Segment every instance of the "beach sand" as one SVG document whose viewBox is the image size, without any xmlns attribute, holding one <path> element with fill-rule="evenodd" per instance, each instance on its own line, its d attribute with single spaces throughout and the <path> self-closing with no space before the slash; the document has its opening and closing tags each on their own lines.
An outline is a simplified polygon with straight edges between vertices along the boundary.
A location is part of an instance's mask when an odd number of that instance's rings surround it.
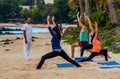
<svg viewBox="0 0 120 79">
<path fill-rule="evenodd" d="M 82 67 L 78 68 L 77 67 L 59 68 L 55 65 L 58 63 L 66 63 L 67 61 L 60 57 L 56 57 L 51 59 L 46 60 L 44 64 L 40 70 L 36 70 L 36 67 L 41 57 L 42 56 L 47 53 L 51 51 L 51 37 L 49 33 L 41 33 L 39 34 L 33 34 L 33 36 L 37 37 L 32 43 L 32 47 L 30 55 L 31 56 L 31 60 L 27 61 L 24 60 L 23 49 L 23 39 L 20 39 L 16 40 L 17 36 L 18 37 L 22 38 L 22 35 L 0 35 L 0 39 L 8 39 L 12 40 L 13 43 L 4 45 L 3 42 L 0 42 L 0 79 L 120 79 L 120 68 L 104 69 L 100 69 L 99 66 L 101 66 L 97 64 L 97 62 L 102 61 L 104 61 L 104 57 L 98 56 L 99 57 L 95 57 L 93 62 L 89 62 L 79 63 Z M 61 44 L 62 47 L 70 57 L 71 54 L 70 45 L 67 44 L 62 41 Z M 109 53 L 112 58 L 108 60 L 111 61 L 115 61 L 113 60 L 120 62 L 120 54 L 112 54 L 110 51 Z M 77 57 L 79 57 L 80 47 L 76 48 L 75 55 Z M 89 56 L 90 53 L 86 51 L 84 56 Z"/>
</svg>

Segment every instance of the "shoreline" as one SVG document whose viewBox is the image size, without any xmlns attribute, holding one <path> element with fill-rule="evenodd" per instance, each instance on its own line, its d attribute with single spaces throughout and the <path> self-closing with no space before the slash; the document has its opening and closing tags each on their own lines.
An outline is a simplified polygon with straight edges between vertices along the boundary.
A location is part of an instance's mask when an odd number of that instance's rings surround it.
<svg viewBox="0 0 120 79">
<path fill-rule="evenodd" d="M 7 26 L 17 26 L 22 27 L 23 25 L 24 24 L 11 23 L 0 23 L 0 26 L 4 26 L 2 27 Z M 65 28 L 72 27 L 76 27 L 76 24 L 62 24 L 62 27 Z M 33 27 L 41 27 L 42 28 L 47 27 L 47 24 L 32 24 Z M 52 23 L 51 26 L 53 26 Z"/>
</svg>

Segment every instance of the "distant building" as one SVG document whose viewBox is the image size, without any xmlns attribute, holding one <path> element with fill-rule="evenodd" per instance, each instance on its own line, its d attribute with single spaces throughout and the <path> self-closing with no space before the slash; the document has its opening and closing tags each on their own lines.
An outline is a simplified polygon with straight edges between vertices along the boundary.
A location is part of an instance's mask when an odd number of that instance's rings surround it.
<svg viewBox="0 0 120 79">
<path fill-rule="evenodd" d="M 23 8 L 24 9 L 30 9 L 30 6 L 28 5 L 20 5 L 19 7 Z"/>
<path fill-rule="evenodd" d="M 44 0 L 46 4 L 51 3 L 55 2 L 52 0 Z"/>
</svg>

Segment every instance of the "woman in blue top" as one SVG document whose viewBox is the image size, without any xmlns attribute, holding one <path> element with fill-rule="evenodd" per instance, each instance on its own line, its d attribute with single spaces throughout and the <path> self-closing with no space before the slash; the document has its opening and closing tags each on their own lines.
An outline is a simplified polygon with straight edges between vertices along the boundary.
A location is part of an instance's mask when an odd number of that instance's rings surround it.
<svg viewBox="0 0 120 79">
<path fill-rule="evenodd" d="M 47 22 L 49 31 L 52 36 L 52 40 L 51 41 L 52 45 L 52 49 L 53 51 L 49 53 L 45 54 L 47 55 L 42 56 L 42 57 L 37 67 L 35 68 L 37 69 L 41 69 L 42 66 L 46 59 L 52 58 L 57 56 L 61 56 L 62 57 L 69 62 L 70 62 L 76 66 L 79 67 L 81 67 L 78 63 L 71 59 L 64 51 L 64 49 L 63 51 L 60 45 L 61 35 L 59 28 L 58 30 L 58 27 L 53 27 L 55 28 L 51 29 L 50 24 L 49 20 L 50 22 L 50 16 L 47 17 Z"/>
</svg>

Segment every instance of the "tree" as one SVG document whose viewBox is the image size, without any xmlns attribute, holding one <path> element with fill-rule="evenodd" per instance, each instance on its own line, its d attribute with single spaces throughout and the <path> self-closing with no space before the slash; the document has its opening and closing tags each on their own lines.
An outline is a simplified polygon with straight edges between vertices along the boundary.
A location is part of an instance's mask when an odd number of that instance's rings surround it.
<svg viewBox="0 0 120 79">
<path fill-rule="evenodd" d="M 21 18 L 26 18 L 24 17 L 30 16 L 29 10 L 28 9 L 24 9 L 20 12 Z"/>
<path fill-rule="evenodd" d="M 64 23 L 71 22 L 71 20 L 69 16 L 68 16 L 70 9 L 68 5 L 68 0 L 54 0 L 54 7 L 58 8 L 57 9 L 57 13 L 56 16 L 55 14 L 56 18 L 58 18 L 57 21 L 60 22 Z"/>
<path fill-rule="evenodd" d="M 35 3 L 34 4 L 35 0 L 22 0 L 22 5 L 26 5 L 33 6 Z M 18 1 L 19 0 L 17 0 L 17 1 Z"/>
<path fill-rule="evenodd" d="M 7 5 L 4 3 L 0 3 L 0 22 L 5 22 L 6 20 L 7 19 L 11 17 L 12 15 L 13 14 L 8 12 L 11 12 L 12 8 L 12 6 L 8 4 Z"/>
<path fill-rule="evenodd" d="M 118 19 L 117 18 L 115 9 L 114 4 L 114 0 L 108 0 L 108 4 L 110 13 L 110 18 L 112 23 L 118 23 Z"/>
<path fill-rule="evenodd" d="M 96 10 L 99 11 L 99 9 L 98 0 L 96 0 L 96 4 L 95 2 L 96 6 Z"/>
<path fill-rule="evenodd" d="M 90 15 L 90 7 L 89 0 L 85 0 L 85 11 L 88 16 Z"/>
<path fill-rule="evenodd" d="M 11 18 L 18 18 L 20 15 L 21 8 L 19 8 L 19 6 L 20 2 L 16 0 L 2 0 L 0 3 L 0 20 L 4 22 L 8 19 Z"/>
<path fill-rule="evenodd" d="M 79 6 L 79 5 L 78 1 L 74 0 L 69 0 L 68 3 L 69 7 L 73 9 L 77 9 Z"/>
<path fill-rule="evenodd" d="M 84 19 L 84 9 L 83 4 L 83 0 L 79 0 L 79 5 L 81 16 L 81 20 L 83 23 Z"/>
<path fill-rule="evenodd" d="M 19 18 L 20 16 L 20 11 L 23 9 L 18 6 L 21 4 L 21 1 L 13 0 L 11 0 L 11 3 L 9 3 L 12 7 L 12 17 L 15 18 Z"/>
<path fill-rule="evenodd" d="M 45 5 L 45 4 L 44 0 L 36 0 L 36 4 L 39 9 L 42 9 Z"/>
</svg>

